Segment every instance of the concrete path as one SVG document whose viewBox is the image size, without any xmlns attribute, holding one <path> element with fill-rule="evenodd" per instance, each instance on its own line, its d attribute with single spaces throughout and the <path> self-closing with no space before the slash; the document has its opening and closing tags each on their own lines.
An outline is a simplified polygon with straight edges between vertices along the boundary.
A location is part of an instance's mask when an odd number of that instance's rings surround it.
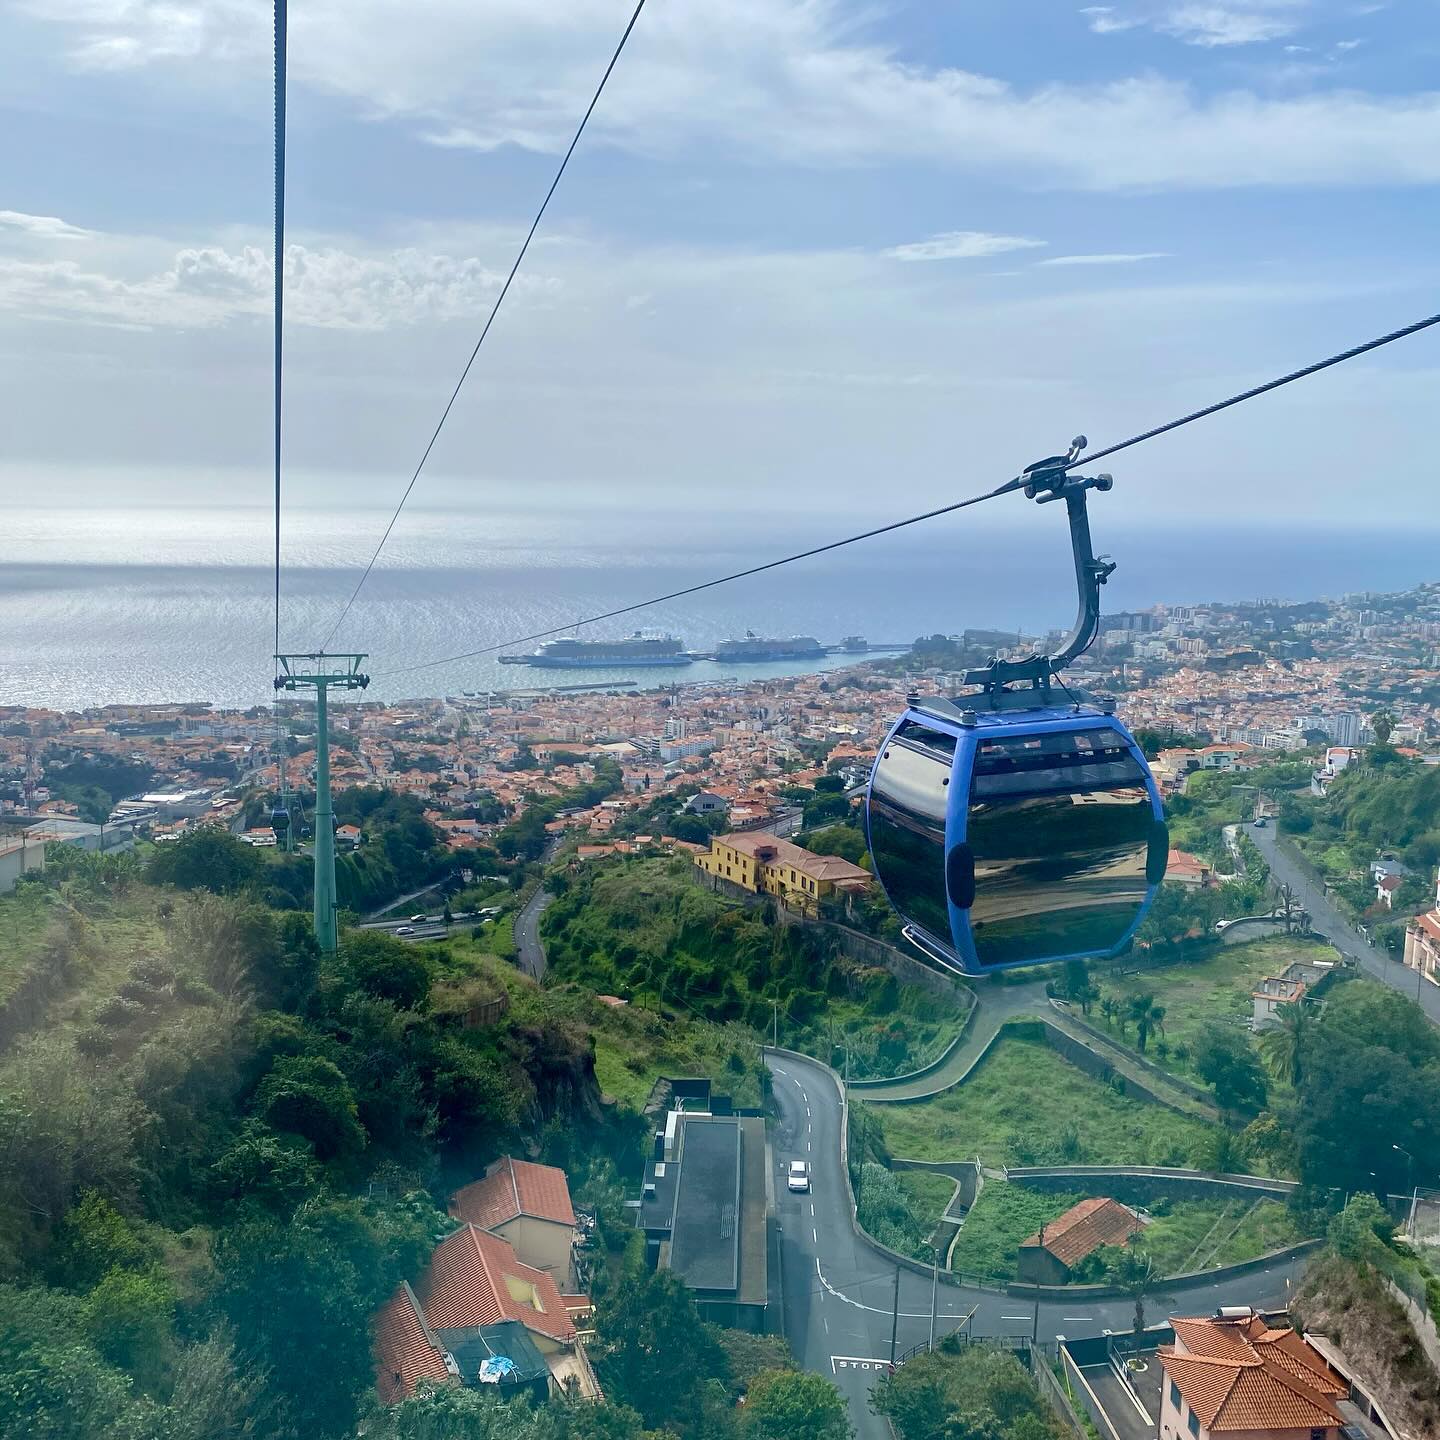
<svg viewBox="0 0 1440 1440">
<path fill-rule="evenodd" d="M 1008 1020 L 1024 1014 L 1043 1015 L 1050 1011 L 1043 982 L 1031 982 L 1010 986 L 985 981 L 974 986 L 977 1002 L 975 1014 L 963 1039 L 939 1069 L 913 1080 L 900 1080 L 855 1091 L 855 1097 L 869 1103 L 892 1103 L 915 1100 L 943 1093 L 963 1080 L 1001 1026 Z"/>
</svg>

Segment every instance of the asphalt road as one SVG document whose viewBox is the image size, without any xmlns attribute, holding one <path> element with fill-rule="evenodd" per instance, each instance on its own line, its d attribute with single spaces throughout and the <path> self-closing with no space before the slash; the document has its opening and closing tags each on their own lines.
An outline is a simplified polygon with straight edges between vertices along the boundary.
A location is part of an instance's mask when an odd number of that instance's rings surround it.
<svg viewBox="0 0 1440 1440">
<path fill-rule="evenodd" d="M 514 936 L 517 948 L 517 962 L 520 969 L 538 981 L 544 978 L 546 967 L 546 959 L 543 946 L 539 938 L 539 923 L 541 914 L 555 897 L 541 889 L 536 891 L 516 918 L 514 925 Z"/>
<path fill-rule="evenodd" d="M 889 1363 L 896 1265 L 851 1226 L 847 1188 L 840 1159 L 841 1103 L 836 1083 L 818 1063 L 768 1053 L 778 1113 L 772 1137 L 784 1331 L 801 1366 L 832 1378 L 846 1396 L 859 1440 L 891 1440 L 886 1423 L 868 1410 L 868 1391 Z M 1147 1316 L 1154 1322 L 1174 1314 L 1207 1314 L 1223 1303 L 1282 1309 L 1303 1262 L 1292 1262 L 1217 1284 L 1206 1282 L 1163 1290 L 1147 1300 Z M 977 1337 L 1029 1336 L 1036 1321 L 1033 1301 L 956 1284 L 940 1275 L 936 1337 L 958 1328 L 973 1307 L 970 1333 Z M 1125 1298 L 1098 1301 L 1078 1299 L 1041 1302 L 1037 1326 L 1041 1338 L 1093 1336 L 1107 1329 L 1128 1332 L 1133 1322 L 1133 1303 Z M 900 1268 L 897 1355 L 929 1337 L 931 1296 L 930 1277 Z M 791 1195 L 785 1184 L 789 1160 L 797 1158 L 811 1162 L 811 1193 Z"/>
<path fill-rule="evenodd" d="M 1440 987 L 1426 983 L 1414 970 L 1406 968 L 1400 959 L 1372 945 L 1355 929 L 1315 882 L 1279 848 L 1277 831 L 1273 821 L 1263 829 L 1247 827 L 1245 833 L 1253 842 L 1269 866 L 1274 880 L 1289 885 L 1303 907 L 1310 913 L 1313 927 L 1328 937 L 1340 952 L 1355 958 L 1366 973 L 1419 1002 L 1432 1022 L 1440 1025 Z"/>
</svg>

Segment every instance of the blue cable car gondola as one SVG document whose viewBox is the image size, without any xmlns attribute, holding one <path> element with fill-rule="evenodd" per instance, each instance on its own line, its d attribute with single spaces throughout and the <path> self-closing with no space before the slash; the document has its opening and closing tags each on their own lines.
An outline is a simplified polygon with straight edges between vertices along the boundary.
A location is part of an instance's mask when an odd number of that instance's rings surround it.
<svg viewBox="0 0 1440 1440">
<path fill-rule="evenodd" d="M 1058 960 L 1117 954 L 1129 944 L 1164 875 L 1169 846 L 1160 794 L 1142 752 L 1107 700 L 1092 703 L 1060 684 L 1066 700 L 1051 686 L 1062 669 L 1091 645 L 1099 625 L 1098 590 L 1115 566 L 1093 556 L 1086 510 L 1086 491 L 1110 489 L 1110 476 L 1082 479 L 1068 474 L 1085 442 L 1082 437 L 1067 456 L 1040 462 L 1026 471 L 1027 497 L 1067 501 L 1080 602 L 1076 624 L 1059 652 L 1018 661 L 995 660 L 965 678 L 981 689 L 954 701 L 915 697 L 890 732 L 872 768 L 866 808 L 867 838 L 876 871 L 910 941 L 940 964 L 973 974 Z"/>
</svg>

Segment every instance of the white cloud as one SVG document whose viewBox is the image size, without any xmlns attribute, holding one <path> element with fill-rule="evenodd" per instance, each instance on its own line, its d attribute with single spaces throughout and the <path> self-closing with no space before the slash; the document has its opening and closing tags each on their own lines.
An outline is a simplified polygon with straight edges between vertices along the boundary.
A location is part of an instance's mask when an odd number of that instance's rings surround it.
<svg viewBox="0 0 1440 1440">
<path fill-rule="evenodd" d="M 1171 10 L 1157 27 L 1189 44 L 1207 48 L 1226 47 L 1258 43 L 1288 36 L 1298 28 L 1298 20 L 1292 15 L 1207 4 L 1189 4 Z"/>
<path fill-rule="evenodd" d="M 1334 48 L 1338 52 L 1345 53 L 1353 50 L 1361 46 L 1364 42 L 1363 39 L 1348 39 L 1337 41 Z"/>
<path fill-rule="evenodd" d="M 1052 257 L 1036 262 L 1039 266 L 1096 266 L 1129 264 L 1165 258 L 1170 258 L 1168 252 L 1143 252 L 1141 253 L 1106 253 L 1078 254 Z"/>
<path fill-rule="evenodd" d="M 1094 33 L 1102 35 L 1127 31 L 1141 26 L 1144 22 L 1138 18 L 1120 15 L 1112 6 L 1083 6 L 1079 13 L 1087 17 L 1090 30 Z"/>
<path fill-rule="evenodd" d="M 41 238 L 72 240 L 89 238 L 93 232 L 70 224 L 57 217 L 32 215 L 11 210 L 0 210 L 0 228 L 16 230 Z"/>
<path fill-rule="evenodd" d="M 267 252 L 249 244 L 230 250 L 220 244 L 174 250 L 160 267 L 134 273 L 136 267 L 119 252 L 136 244 L 128 241 L 90 262 L 0 259 L 0 308 L 34 316 L 48 315 L 128 327 L 210 329 L 241 317 L 268 317 L 273 302 L 271 261 Z M 480 316 L 494 299 L 504 276 L 476 259 L 404 249 L 385 253 L 362 254 L 333 246 L 291 245 L 286 254 L 286 315 L 293 325 L 337 330 L 372 331 Z M 557 287 L 555 280 L 520 276 L 512 298 L 541 296 Z M 159 259 L 158 244 L 140 244 L 143 250 Z"/>
<path fill-rule="evenodd" d="M 938 234 L 922 241 L 899 245 L 882 251 L 886 258 L 910 262 L 919 262 L 982 258 L 1018 250 L 1043 247 L 1047 242 L 1031 238 L 972 231 L 954 231 Z"/>
<path fill-rule="evenodd" d="M 1237 91 L 1207 94 L 1156 73 L 1116 80 L 1007 83 L 991 76 L 915 63 L 870 38 L 874 15 L 835 0 L 693 0 L 648 8 L 594 118 L 586 145 L 607 143 L 648 155 L 673 156 L 715 146 L 768 165 L 865 165 L 912 161 L 1029 184 L 1095 190 L 1288 184 L 1400 184 L 1440 182 L 1440 95 L 1329 91 L 1283 96 Z M 628 12 L 628 0 L 430 0 L 421 19 L 403 0 L 312 0 L 292 18 L 292 80 L 353 103 L 369 119 L 402 119 L 439 144 L 487 149 L 509 144 L 552 153 L 564 147 Z M 120 69 L 166 65 L 206 88 L 250 83 L 269 57 L 268 11 L 245 0 L 22 0 L 28 11 L 65 28 L 74 65 Z M 1146 23 L 1164 23 L 1194 45 L 1231 46 L 1289 33 L 1299 10 L 1252 0 L 1247 5 L 1189 4 L 1149 13 Z M 1124 19 L 1091 6 L 1090 21 Z"/>
</svg>

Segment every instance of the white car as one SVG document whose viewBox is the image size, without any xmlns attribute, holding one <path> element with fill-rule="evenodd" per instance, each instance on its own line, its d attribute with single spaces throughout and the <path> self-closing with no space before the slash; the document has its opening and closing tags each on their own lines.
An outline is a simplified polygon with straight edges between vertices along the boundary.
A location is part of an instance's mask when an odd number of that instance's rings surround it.
<svg viewBox="0 0 1440 1440">
<path fill-rule="evenodd" d="M 411 924 L 404 924 L 396 928 L 394 932 L 395 936 L 410 935 L 415 933 L 415 926 Z"/>
<path fill-rule="evenodd" d="M 788 1189 L 792 1192 L 799 1193 L 807 1193 L 810 1189 L 810 1175 L 807 1162 L 800 1160 L 793 1160 L 789 1162 L 787 1178 Z"/>
</svg>

